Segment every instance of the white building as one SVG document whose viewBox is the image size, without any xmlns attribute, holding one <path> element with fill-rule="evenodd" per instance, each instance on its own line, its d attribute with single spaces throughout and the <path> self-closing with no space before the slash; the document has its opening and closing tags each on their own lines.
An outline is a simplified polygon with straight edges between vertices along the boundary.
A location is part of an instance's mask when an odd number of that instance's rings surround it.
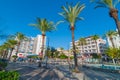
<svg viewBox="0 0 120 80">
<path fill-rule="evenodd" d="M 41 51 L 42 47 L 42 35 L 38 35 L 35 37 L 28 37 L 28 40 L 25 40 L 21 41 L 18 51 L 18 56 L 22 56 L 20 57 L 25 56 L 29 53 L 34 54 L 35 54 L 39 55 Z M 43 57 L 45 53 L 46 42 L 46 38 L 45 36 L 44 46 Z M 13 56 L 16 52 L 15 51 L 17 50 L 17 46 L 14 51 Z"/>
<path fill-rule="evenodd" d="M 78 51 L 83 54 L 84 54 L 87 53 L 85 54 L 97 53 L 97 48 L 98 46 L 98 53 L 99 53 L 103 54 L 105 50 L 106 46 L 106 40 L 104 40 L 101 38 L 100 37 L 97 41 L 97 46 L 96 48 L 96 44 L 95 41 L 91 39 L 91 35 L 90 37 L 86 37 L 85 39 L 86 41 L 86 45 L 81 46 L 83 45 L 78 45 L 78 41 L 79 40 L 75 41 L 75 45 L 77 49 L 77 51 Z M 72 41 L 70 44 L 70 45 L 72 49 Z"/>
<path fill-rule="evenodd" d="M 120 36 L 118 34 L 117 36 L 113 36 L 113 43 L 117 49 L 118 48 L 120 47 Z M 112 47 L 112 43 L 109 38 L 108 36 L 107 39 L 109 47 Z"/>
<path fill-rule="evenodd" d="M 42 45 L 42 35 L 37 35 L 37 36 L 34 41 L 33 53 L 35 53 L 39 55 L 40 51 L 41 53 Z M 46 43 L 46 36 L 45 39 L 44 44 L 44 48 L 43 55 L 45 53 Z"/>
</svg>

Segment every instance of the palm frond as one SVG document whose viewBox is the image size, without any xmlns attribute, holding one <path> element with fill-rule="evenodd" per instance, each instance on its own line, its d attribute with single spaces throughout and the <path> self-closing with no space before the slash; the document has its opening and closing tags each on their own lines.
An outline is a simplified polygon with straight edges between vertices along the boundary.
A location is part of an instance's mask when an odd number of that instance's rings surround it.
<svg viewBox="0 0 120 80">
<path fill-rule="evenodd" d="M 106 33 L 106 34 L 108 37 L 112 37 L 117 35 L 118 33 L 118 32 L 111 30 Z"/>
<path fill-rule="evenodd" d="M 120 0 L 115 0 L 113 4 L 113 5 L 115 9 L 116 5 L 120 3 Z"/>
<path fill-rule="evenodd" d="M 92 38 L 92 40 L 96 40 L 100 38 L 99 35 L 94 35 L 90 38 Z"/>
<path fill-rule="evenodd" d="M 37 20 L 36 24 L 31 24 L 40 30 L 42 34 L 45 34 L 48 30 L 48 32 L 54 30 L 55 30 L 55 24 L 51 21 L 47 21 L 47 19 L 43 18 L 45 19 L 42 19 L 38 17 L 37 16 Z M 56 24 L 56 26 L 57 26 L 57 25 Z"/>
<path fill-rule="evenodd" d="M 59 15 L 61 15 L 64 19 L 65 20 L 70 24 L 68 25 L 74 26 L 76 21 L 80 19 L 76 18 L 78 17 L 80 13 L 85 7 L 85 5 L 84 4 L 80 5 L 79 1 L 75 6 L 69 5 L 67 5 L 67 7 L 62 6 L 63 12 L 59 13 Z"/>
<path fill-rule="evenodd" d="M 63 20 L 59 21 L 55 24 L 55 27 L 58 27 L 56 26 L 60 24 L 61 23 L 65 22 L 66 21 L 61 21 Z"/>
<path fill-rule="evenodd" d="M 97 4 L 95 8 L 102 8 L 100 7 L 105 8 L 114 8 L 114 0 L 100 0 L 96 1 L 92 1 L 95 2 Z"/>
<path fill-rule="evenodd" d="M 84 18 L 82 17 L 78 17 L 75 19 L 80 20 L 84 20 Z"/>
<path fill-rule="evenodd" d="M 39 26 L 36 24 L 27 24 L 30 26 Z"/>
<path fill-rule="evenodd" d="M 64 13 L 69 13 L 67 9 L 63 6 L 61 8 L 66 12 Z"/>
<path fill-rule="evenodd" d="M 94 9 L 101 8 L 106 8 L 106 6 L 104 5 L 98 5 L 94 7 Z"/>
</svg>

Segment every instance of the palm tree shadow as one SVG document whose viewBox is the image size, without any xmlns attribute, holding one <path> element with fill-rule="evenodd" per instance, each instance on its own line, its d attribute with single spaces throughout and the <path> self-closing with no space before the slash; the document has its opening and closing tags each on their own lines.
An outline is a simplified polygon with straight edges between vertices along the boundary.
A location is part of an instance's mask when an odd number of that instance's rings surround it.
<svg viewBox="0 0 120 80">
<path fill-rule="evenodd" d="M 32 77 L 30 77 L 32 78 L 28 80 L 60 80 L 59 77 L 55 71 L 52 70 L 54 69 L 46 69 L 44 67 L 42 71 L 41 71 L 36 75 Z"/>
<path fill-rule="evenodd" d="M 98 70 L 95 70 L 93 71 L 93 70 L 90 70 L 90 72 L 87 71 L 83 71 L 84 72 L 84 80 L 86 80 L 88 78 L 89 80 L 118 80 L 118 78 L 117 77 L 113 75 L 113 73 L 109 73 L 109 78 L 107 74 L 108 74 L 108 72 L 104 72 L 104 74 L 103 74 L 103 71 L 102 72 Z M 96 73 L 95 72 L 97 71 L 98 72 L 98 74 Z M 102 74 L 101 76 L 100 74 Z M 94 72 L 94 71 L 96 71 Z M 104 75 L 105 74 L 105 75 Z"/>
</svg>

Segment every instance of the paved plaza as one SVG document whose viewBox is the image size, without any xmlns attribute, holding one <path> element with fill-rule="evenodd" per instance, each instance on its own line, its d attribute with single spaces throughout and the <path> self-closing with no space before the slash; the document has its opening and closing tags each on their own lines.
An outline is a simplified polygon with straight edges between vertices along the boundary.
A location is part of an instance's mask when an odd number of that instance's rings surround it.
<svg viewBox="0 0 120 80">
<path fill-rule="evenodd" d="M 40 69 L 37 65 L 39 64 L 33 63 L 35 64 L 25 63 L 9 63 L 8 67 L 5 69 L 10 70 L 17 70 L 20 74 L 20 80 L 120 80 L 120 74 L 116 73 L 110 73 L 103 71 L 94 70 L 86 68 L 83 68 L 79 67 L 81 73 L 71 74 L 73 73 L 69 70 L 69 66 L 65 64 L 63 65 L 56 65 L 58 66 L 48 64 L 49 66 L 49 68 L 41 67 Z M 83 74 L 83 76 L 81 75 L 78 74 Z"/>
</svg>

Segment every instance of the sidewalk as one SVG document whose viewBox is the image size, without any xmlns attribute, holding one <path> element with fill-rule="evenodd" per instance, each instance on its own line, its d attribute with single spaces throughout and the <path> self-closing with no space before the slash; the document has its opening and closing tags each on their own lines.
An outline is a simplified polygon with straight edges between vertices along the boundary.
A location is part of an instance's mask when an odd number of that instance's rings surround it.
<svg viewBox="0 0 120 80">
<path fill-rule="evenodd" d="M 66 65 L 59 65 L 55 66 L 55 65 L 48 64 L 48 67 L 50 68 L 45 68 L 45 66 L 41 67 L 42 68 L 47 69 L 45 70 L 50 70 L 54 72 L 58 75 L 60 79 L 58 80 L 84 80 L 83 77 L 84 76 L 83 73 L 75 73 L 68 69 L 70 68 Z M 29 64 L 23 63 L 9 63 L 9 64 L 6 69 L 9 70 L 13 69 L 11 70 L 16 69 L 17 69 L 21 67 L 27 67 L 25 66 L 29 67 L 34 68 L 32 69 L 39 70 L 40 69 L 37 64 L 31 64 L 27 63 Z M 19 66 L 19 67 L 18 68 L 18 66 Z"/>
<path fill-rule="evenodd" d="M 64 75 L 64 76 L 68 77 L 72 80 L 84 80 L 84 73 L 81 72 L 79 73 L 72 72 L 72 70 L 70 70 L 68 65 L 63 66 L 65 65 L 59 65 L 61 66 L 57 66 L 58 70 L 60 70 Z"/>
</svg>

